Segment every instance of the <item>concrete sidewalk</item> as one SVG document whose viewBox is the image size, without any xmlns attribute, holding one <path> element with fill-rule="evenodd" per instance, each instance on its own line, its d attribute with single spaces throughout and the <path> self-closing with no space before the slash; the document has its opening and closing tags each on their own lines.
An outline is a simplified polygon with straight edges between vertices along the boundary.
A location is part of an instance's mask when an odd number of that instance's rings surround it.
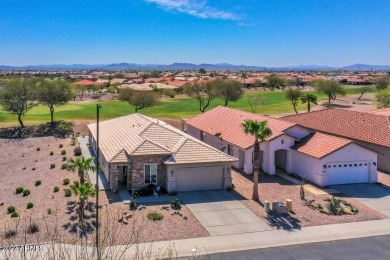
<svg viewBox="0 0 390 260">
<path fill-rule="evenodd" d="M 88 138 L 87 136 L 83 137 L 79 136 L 77 139 L 81 149 L 82 155 L 86 158 L 90 157 L 96 157 L 93 150 L 88 143 L 89 143 Z M 104 174 L 100 169 L 99 172 L 99 190 L 109 190 L 110 188 L 109 184 Z M 96 172 L 94 171 L 88 171 L 89 182 L 90 181 L 95 187 L 96 183 Z M 95 158 L 94 163 L 96 166 L 96 158 Z"/>
<path fill-rule="evenodd" d="M 299 244 L 322 242 L 349 239 L 390 234 L 390 219 L 381 220 L 317 226 L 311 227 L 305 227 L 300 230 L 277 230 L 239 234 L 211 237 L 198 238 L 166 241 L 138 244 L 137 247 L 131 248 L 126 251 L 126 259 L 132 259 L 137 253 L 144 252 L 148 252 L 153 256 L 160 256 L 169 249 L 174 252 L 177 257 L 188 257 L 196 255 L 205 255 L 215 253 L 236 251 L 254 249 L 275 247 Z M 118 246 L 117 250 L 123 249 L 123 246 Z"/>
</svg>

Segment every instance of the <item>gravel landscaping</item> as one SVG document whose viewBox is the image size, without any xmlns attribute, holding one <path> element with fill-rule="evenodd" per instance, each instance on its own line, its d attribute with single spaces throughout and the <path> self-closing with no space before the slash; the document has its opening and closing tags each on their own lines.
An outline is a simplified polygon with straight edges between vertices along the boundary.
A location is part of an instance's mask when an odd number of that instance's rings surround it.
<svg viewBox="0 0 390 260">
<path fill-rule="evenodd" d="M 390 175 L 389 173 L 379 172 L 378 173 L 378 182 L 390 188 Z"/>
<path fill-rule="evenodd" d="M 260 175 L 259 194 L 261 204 L 255 202 L 251 199 L 253 187 L 252 176 L 243 175 L 235 171 L 232 171 L 232 176 L 235 187 L 233 193 L 242 203 L 256 214 L 260 218 L 264 220 L 275 228 L 298 228 L 307 226 L 311 226 L 362 221 L 383 219 L 385 217 L 380 214 L 352 199 L 348 198 L 342 198 L 358 208 L 359 212 L 355 215 L 345 215 L 337 216 L 324 214 L 309 208 L 301 201 L 299 193 L 299 185 L 296 185 L 278 176 L 272 176 L 264 174 Z M 293 202 L 293 213 L 280 215 L 266 214 L 262 205 L 265 200 L 285 202 L 286 199 L 291 199 Z M 306 191 L 306 200 L 315 200 L 314 205 L 317 203 L 325 204 L 324 199 L 330 196 L 316 196 Z"/>
<path fill-rule="evenodd" d="M 70 185 L 74 180 L 78 180 L 78 176 L 61 168 L 64 155 L 68 159 L 73 156 L 73 147 L 70 139 L 63 139 L 51 137 L 40 137 L 38 138 L 16 139 L 0 139 L 0 167 L 0 182 L 3 186 L 0 190 L 0 244 L 19 244 L 25 242 L 24 231 L 30 224 L 37 224 L 40 231 L 34 234 L 27 234 L 26 239 L 27 243 L 50 241 L 46 235 L 58 232 L 58 237 L 67 242 L 74 243 L 78 240 L 80 234 L 76 232 L 78 224 L 78 220 L 74 204 L 76 197 L 64 197 L 64 189 L 70 186 L 62 184 L 65 178 L 70 179 Z M 209 236 L 208 232 L 201 225 L 187 207 L 183 206 L 180 212 L 182 216 L 174 214 L 172 209 L 166 210 L 160 209 L 165 205 L 149 206 L 140 211 L 130 212 L 129 207 L 118 200 L 118 194 L 100 191 L 100 201 L 102 206 L 101 215 L 102 226 L 101 230 L 103 234 L 110 228 L 110 235 L 116 237 L 110 241 L 119 244 L 128 244 L 130 237 L 133 242 L 144 242 Z M 90 203 L 86 211 L 87 233 L 89 237 L 83 241 L 94 241 L 94 224 L 95 213 L 94 204 Z M 148 211 L 157 211 L 165 217 L 161 220 L 155 221 L 147 219 Z M 124 211 L 132 215 L 127 225 L 118 221 Z M 12 218 L 6 209 L 11 205 L 15 207 L 19 217 Z M 4 237 L 4 231 L 15 230 L 18 225 L 16 236 L 10 239 Z M 22 193 L 16 194 L 16 190 L 19 186 L 29 190 L 30 194 L 25 197 Z M 27 210 L 27 203 L 33 202 L 33 207 Z M 59 188 L 59 192 L 54 192 L 55 185 Z M 61 154 L 62 149 L 66 151 L 66 155 Z M 40 185 L 36 186 L 37 180 L 41 181 Z M 100 236 L 108 238 L 107 234 Z M 51 169 L 52 163 L 56 166 Z M 94 197 L 89 201 L 95 201 Z"/>
</svg>

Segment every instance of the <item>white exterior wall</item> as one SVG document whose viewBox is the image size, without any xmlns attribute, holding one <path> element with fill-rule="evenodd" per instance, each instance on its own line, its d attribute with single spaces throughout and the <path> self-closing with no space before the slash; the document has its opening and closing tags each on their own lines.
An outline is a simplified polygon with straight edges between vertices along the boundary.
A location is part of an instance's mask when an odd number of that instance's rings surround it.
<svg viewBox="0 0 390 260">
<path fill-rule="evenodd" d="M 304 154 L 292 149 L 291 148 L 289 152 L 291 161 L 290 167 L 290 173 L 295 174 L 309 181 L 317 184 L 323 187 L 323 178 L 322 165 L 321 160 L 311 156 Z"/>
<path fill-rule="evenodd" d="M 166 175 L 166 187 L 168 192 L 175 192 L 176 190 L 176 181 L 177 183 L 176 175 L 176 171 L 180 169 L 183 170 L 190 168 L 223 168 L 224 170 L 224 189 L 231 187 L 232 183 L 231 172 L 231 166 L 230 164 L 222 163 L 214 163 L 212 164 L 198 164 L 176 165 L 167 165 L 166 170 L 167 170 Z M 207 179 L 204 181 L 207 182 Z"/>
<path fill-rule="evenodd" d="M 322 170 L 324 174 L 325 172 L 324 181 L 325 185 L 327 185 L 326 170 L 323 166 L 324 165 L 330 164 L 338 162 L 369 162 L 369 182 L 374 183 L 378 181 L 377 166 L 377 154 L 374 152 L 364 148 L 356 144 L 352 143 L 333 153 L 321 159 Z"/>
<path fill-rule="evenodd" d="M 290 154 L 290 147 L 294 145 L 295 143 L 295 139 L 291 137 L 286 135 L 282 135 L 270 141 L 261 144 L 261 146 L 265 147 L 264 157 L 263 168 L 265 172 L 271 175 L 275 175 L 275 151 L 282 149 L 288 150 L 287 151 L 287 163 L 286 170 L 287 172 L 291 172 L 290 167 L 291 169 L 291 162 L 292 162 Z"/>
<path fill-rule="evenodd" d="M 212 135 L 208 133 L 204 133 L 203 138 L 203 142 L 227 154 L 228 152 L 228 145 L 229 143 L 225 141 L 219 139 L 219 137 Z M 188 125 L 187 126 L 187 134 L 188 134 L 200 140 L 201 140 L 200 136 L 201 132 L 200 130 L 192 126 Z M 239 159 L 239 154 L 239 149 L 244 150 L 232 144 L 233 148 L 233 152 L 232 156 L 238 159 Z M 241 160 L 242 161 L 237 160 L 236 162 L 232 163 L 232 166 L 236 168 L 240 168 L 240 164 L 245 166 L 245 163 Z M 225 150 L 221 150 L 222 147 L 225 147 Z M 240 158 L 240 159 L 244 159 L 245 158 Z"/>
<path fill-rule="evenodd" d="M 294 137 L 300 139 L 309 135 L 311 132 L 307 129 L 301 126 L 297 125 L 290 128 L 285 131 L 286 134 Z"/>
</svg>

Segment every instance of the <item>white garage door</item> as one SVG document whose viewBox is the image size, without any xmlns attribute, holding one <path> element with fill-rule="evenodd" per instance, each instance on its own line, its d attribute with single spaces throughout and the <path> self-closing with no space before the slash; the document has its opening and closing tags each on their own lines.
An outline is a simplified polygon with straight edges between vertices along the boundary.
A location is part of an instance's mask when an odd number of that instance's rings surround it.
<svg viewBox="0 0 390 260">
<path fill-rule="evenodd" d="M 219 189 L 223 189 L 223 167 L 204 167 L 202 168 L 192 168 L 178 169 L 176 172 L 176 183 L 178 192 L 183 191 L 209 190 Z"/>
<path fill-rule="evenodd" d="M 369 162 L 339 162 L 335 163 L 327 164 L 327 171 L 326 169 L 328 181 L 328 185 L 342 184 L 357 183 L 364 183 L 369 182 Z"/>
</svg>

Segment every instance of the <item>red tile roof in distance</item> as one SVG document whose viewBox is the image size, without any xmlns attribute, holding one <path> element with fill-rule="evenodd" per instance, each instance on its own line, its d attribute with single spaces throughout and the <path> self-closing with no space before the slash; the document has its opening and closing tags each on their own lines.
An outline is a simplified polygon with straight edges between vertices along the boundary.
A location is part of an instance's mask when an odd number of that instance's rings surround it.
<svg viewBox="0 0 390 260">
<path fill-rule="evenodd" d="M 250 119 L 260 121 L 268 120 L 268 126 L 274 134 L 266 140 L 270 140 L 280 135 L 282 135 L 285 130 L 297 124 L 291 123 L 281 120 L 269 117 L 251 113 L 222 106 L 218 106 L 218 107 L 199 115 L 187 121 L 186 123 L 203 131 L 204 132 L 214 135 L 220 132 L 222 140 L 223 140 L 240 147 L 246 149 L 254 145 L 254 137 L 247 135 L 242 131 L 241 125 L 246 119 Z"/>
<path fill-rule="evenodd" d="M 353 142 L 347 139 L 342 138 L 325 134 L 318 132 L 315 133 L 310 135 L 304 138 L 297 144 L 291 148 L 296 150 L 302 153 L 312 156 L 316 158 L 322 158 L 327 155 Z"/>
<path fill-rule="evenodd" d="M 82 81 L 75 82 L 72 84 L 78 85 L 82 85 L 86 86 L 93 85 L 101 85 L 98 83 L 93 81 L 87 80 L 80 80 Z"/>
<path fill-rule="evenodd" d="M 328 109 L 283 117 L 279 119 L 298 124 L 315 130 L 332 134 L 356 140 L 359 140 L 387 147 L 390 147 L 390 124 L 389 117 L 384 115 L 380 115 L 369 113 L 353 111 L 342 109 Z"/>
</svg>

